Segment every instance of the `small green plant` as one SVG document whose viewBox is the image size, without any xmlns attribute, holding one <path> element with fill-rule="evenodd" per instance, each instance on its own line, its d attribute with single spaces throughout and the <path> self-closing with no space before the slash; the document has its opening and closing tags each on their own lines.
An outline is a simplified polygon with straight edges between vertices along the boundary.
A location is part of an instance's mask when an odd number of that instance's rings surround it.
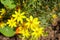
<svg viewBox="0 0 60 40">
<path fill-rule="evenodd" d="M 60 18 L 60 1 L 59 0 L 55 1 L 57 0 L 48 0 L 50 1 L 46 0 L 0 0 L 1 5 L 2 5 L 4 6 L 0 6 L 1 7 L 0 10 L 0 33 L 7 37 L 12 37 L 17 34 L 21 39 L 22 37 L 22 40 L 38 40 L 38 38 L 40 38 L 42 36 L 48 36 L 48 32 L 46 32 L 44 31 L 46 27 L 50 26 L 52 22 L 55 24 L 55 21 L 54 20 L 58 18 L 59 16 Z"/>
</svg>

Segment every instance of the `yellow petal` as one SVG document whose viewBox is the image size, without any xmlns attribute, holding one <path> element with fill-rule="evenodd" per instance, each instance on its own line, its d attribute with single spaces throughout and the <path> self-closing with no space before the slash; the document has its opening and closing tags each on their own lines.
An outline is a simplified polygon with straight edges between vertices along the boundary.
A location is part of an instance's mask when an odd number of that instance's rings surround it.
<svg viewBox="0 0 60 40">
<path fill-rule="evenodd" d="M 27 18 L 26 19 L 29 23 L 30 20 Z"/>
<path fill-rule="evenodd" d="M 25 13 L 26 12 L 22 12 L 21 15 L 24 15 Z"/>
<path fill-rule="evenodd" d="M 33 19 L 33 17 L 31 15 L 30 18 L 31 22 Z"/>
<path fill-rule="evenodd" d="M 16 12 L 15 10 L 15 14 L 18 14 L 17 10 Z"/>
</svg>

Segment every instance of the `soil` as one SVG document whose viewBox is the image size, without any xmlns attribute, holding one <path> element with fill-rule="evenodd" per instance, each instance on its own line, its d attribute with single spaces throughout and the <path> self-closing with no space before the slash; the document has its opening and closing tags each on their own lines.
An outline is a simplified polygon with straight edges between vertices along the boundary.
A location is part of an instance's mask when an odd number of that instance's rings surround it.
<svg viewBox="0 0 60 40">
<path fill-rule="evenodd" d="M 46 28 L 45 31 L 48 31 L 48 36 L 46 37 L 42 37 L 38 40 L 60 40 L 60 19 L 56 21 L 56 25 L 51 24 L 51 26 Z"/>
<path fill-rule="evenodd" d="M 40 37 L 39 40 L 60 40 L 60 20 L 56 22 L 58 23 L 55 25 L 51 25 L 50 27 L 46 27 L 45 31 L 48 31 L 48 36 L 46 37 Z M 0 35 L 0 40 L 21 40 L 21 39 L 17 37 L 17 35 L 15 35 L 15 36 L 10 38 L 8 37 L 6 37 L 1 34 Z"/>
<path fill-rule="evenodd" d="M 16 35 L 13 37 L 6 37 L 1 34 L 0 35 L 0 40 L 22 40 L 16 36 L 18 35 Z"/>
</svg>

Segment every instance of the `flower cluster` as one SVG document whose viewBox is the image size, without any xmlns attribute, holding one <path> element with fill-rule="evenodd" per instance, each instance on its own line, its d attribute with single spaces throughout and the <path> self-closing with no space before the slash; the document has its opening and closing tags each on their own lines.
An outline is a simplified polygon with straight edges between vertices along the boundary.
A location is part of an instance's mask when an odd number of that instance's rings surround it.
<svg viewBox="0 0 60 40">
<path fill-rule="evenodd" d="M 35 19 L 32 15 L 28 17 L 24 15 L 26 15 L 26 13 L 25 12 L 21 12 L 21 10 L 19 8 L 18 10 L 13 13 L 15 14 L 12 14 L 10 18 L 5 22 L 0 22 L 0 27 L 3 28 L 7 25 L 8 27 L 16 29 L 15 30 L 15 34 L 17 34 L 21 36 L 22 37 L 27 38 L 31 37 L 30 38 L 36 37 L 34 38 L 39 38 L 39 37 L 44 35 L 44 27 L 41 26 L 41 21 L 39 21 L 38 17 L 35 17 Z M 0 12 L 1 12 L 0 16 L 5 14 L 3 13 L 6 13 L 6 10 L 5 9 L 1 9 L 1 11 Z M 55 14 L 53 15 L 52 16 L 53 19 L 57 18 L 57 15 Z"/>
<path fill-rule="evenodd" d="M 25 16 L 25 12 L 22 12 L 21 14 L 20 10 L 19 8 L 17 12 L 16 10 L 14 15 L 13 13 L 11 19 L 8 19 L 7 23 L 9 27 L 13 28 L 16 27 L 16 34 L 20 34 L 24 37 L 28 37 L 26 38 L 31 37 L 38 37 L 42 36 L 44 32 L 44 28 L 40 26 L 40 20 L 39 22 L 38 18 L 33 18 L 33 16 L 27 17 Z M 25 22 L 24 20 L 25 18 Z"/>
<path fill-rule="evenodd" d="M 29 17 L 25 16 L 26 13 L 25 12 L 21 12 L 19 8 L 18 10 L 13 13 L 15 14 L 12 14 L 10 18 L 4 23 L 5 22 L 0 22 L 0 27 L 4 28 L 6 25 L 11 28 L 14 28 L 15 30 L 15 34 L 17 34 L 21 36 L 22 37 L 27 38 L 31 37 L 32 39 L 32 37 L 39 38 L 39 37 L 44 35 L 44 27 L 41 27 L 40 23 L 41 23 L 37 17 L 35 19 L 32 15 Z M 2 16 L 5 12 L 4 9 L 1 10 L 3 10 L 1 14 Z"/>
</svg>

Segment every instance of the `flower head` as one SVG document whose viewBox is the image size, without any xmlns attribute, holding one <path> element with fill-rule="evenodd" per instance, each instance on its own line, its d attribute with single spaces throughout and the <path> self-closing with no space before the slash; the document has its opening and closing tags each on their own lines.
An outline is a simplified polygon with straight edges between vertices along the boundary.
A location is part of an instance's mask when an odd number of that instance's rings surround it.
<svg viewBox="0 0 60 40">
<path fill-rule="evenodd" d="M 23 12 L 21 13 L 19 8 L 18 12 L 16 11 L 14 12 L 16 13 L 11 16 L 14 17 L 15 21 L 16 19 L 18 23 L 19 22 L 23 23 L 23 18 L 26 18 L 26 16 L 24 16 L 25 12 Z"/>
<path fill-rule="evenodd" d="M 23 22 L 23 23 L 19 25 L 19 26 L 16 30 L 16 34 L 18 34 L 22 32 L 22 30 L 26 30 L 27 29 L 27 25 L 26 27 L 25 22 Z"/>
<path fill-rule="evenodd" d="M 16 23 L 14 19 L 12 18 L 10 19 L 9 19 L 7 23 L 11 28 L 16 27 Z"/>
<path fill-rule="evenodd" d="M 28 30 L 23 30 L 25 31 L 21 34 L 25 37 L 29 37 L 30 35 Z"/>
<path fill-rule="evenodd" d="M 2 17 L 4 16 L 0 15 L 0 19 L 4 18 Z"/>
<path fill-rule="evenodd" d="M 54 19 L 58 17 L 56 16 L 58 15 L 54 14 L 52 16 Z"/>
<path fill-rule="evenodd" d="M 33 28 L 39 26 L 40 21 L 38 21 L 38 18 L 33 18 L 31 15 L 30 18 L 26 18 L 26 20 L 29 21 L 25 24 L 29 27 L 27 28 Z"/>
<path fill-rule="evenodd" d="M 16 29 L 16 34 L 22 34 L 24 38 L 25 37 L 29 37 L 30 35 L 28 29 L 23 29 L 25 28 L 21 26 Z"/>
<path fill-rule="evenodd" d="M 2 16 L 6 11 L 3 7 L 1 11 L 0 10 L 1 14 Z"/>
<path fill-rule="evenodd" d="M 0 23 L 0 27 L 3 28 L 6 24 L 7 23 L 1 22 Z"/>
<path fill-rule="evenodd" d="M 43 35 L 44 29 L 43 27 L 38 28 L 37 26 L 34 30 L 33 28 L 33 31 L 32 36 L 37 37 L 39 37 Z"/>
</svg>

